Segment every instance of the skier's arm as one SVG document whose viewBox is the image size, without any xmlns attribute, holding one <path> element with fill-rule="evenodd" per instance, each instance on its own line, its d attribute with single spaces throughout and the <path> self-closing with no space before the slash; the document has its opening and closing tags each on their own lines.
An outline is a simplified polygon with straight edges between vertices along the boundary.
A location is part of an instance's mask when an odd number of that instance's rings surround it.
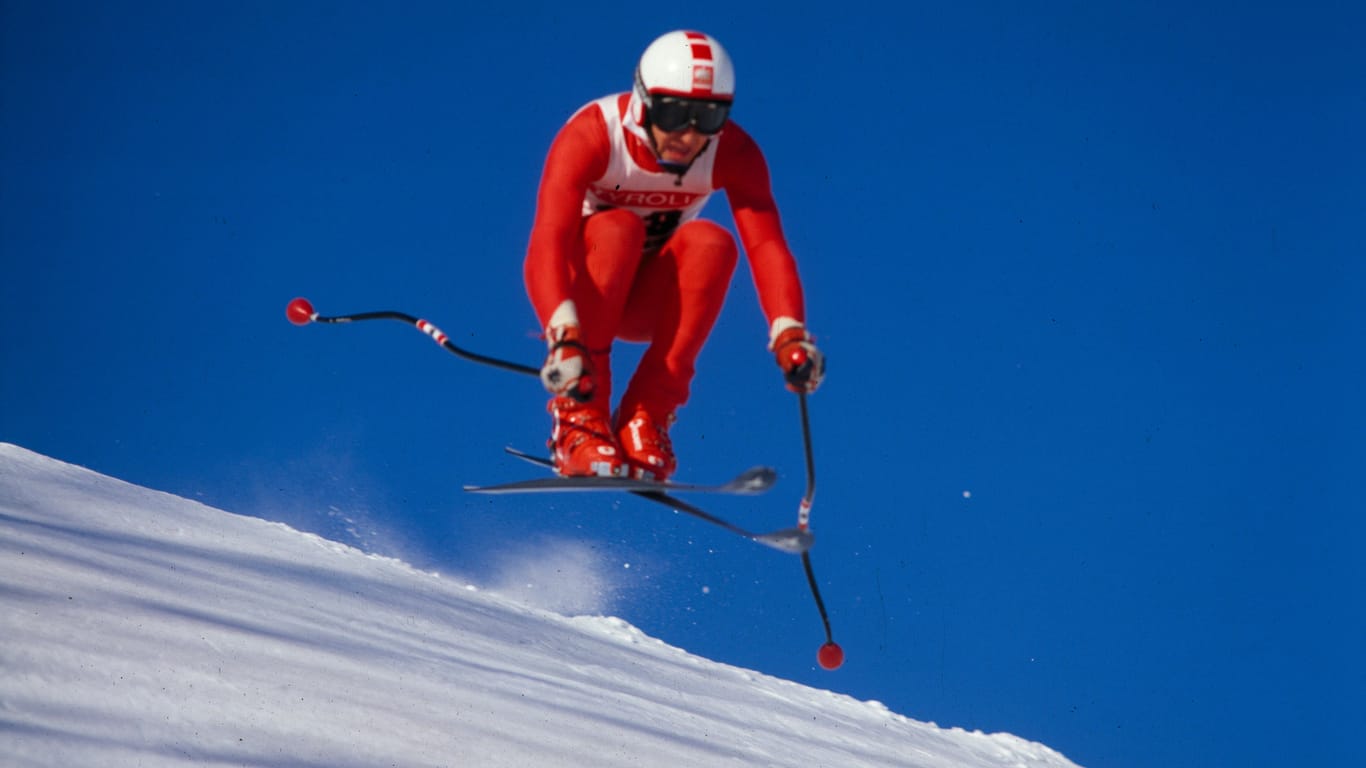
<svg viewBox="0 0 1366 768">
<path fill-rule="evenodd" d="M 772 195 L 767 164 L 757 145 L 738 125 L 730 123 L 719 143 L 715 174 L 717 186 L 725 190 L 752 274 L 762 309 L 772 329 L 783 320 L 804 324 L 805 316 L 803 292 L 795 260 L 785 240 L 776 204 Z"/>
<path fill-rule="evenodd" d="M 552 143 L 546 159 L 537 197 L 537 206 L 524 267 L 524 279 L 530 300 L 543 328 L 578 323 L 572 300 L 569 266 L 570 257 L 579 246 L 583 202 L 588 185 L 605 173 L 610 153 L 604 120 L 597 106 L 589 105 L 576 114 L 561 130 Z"/>
<path fill-rule="evenodd" d="M 825 369 L 824 359 L 805 327 L 804 298 L 795 260 L 785 241 L 776 205 L 772 195 L 767 165 L 756 143 L 736 125 L 730 124 L 718 149 L 716 172 L 717 186 L 725 189 L 753 276 L 762 308 L 769 322 L 770 347 L 789 387 L 795 391 L 813 392 L 820 385 Z"/>
</svg>

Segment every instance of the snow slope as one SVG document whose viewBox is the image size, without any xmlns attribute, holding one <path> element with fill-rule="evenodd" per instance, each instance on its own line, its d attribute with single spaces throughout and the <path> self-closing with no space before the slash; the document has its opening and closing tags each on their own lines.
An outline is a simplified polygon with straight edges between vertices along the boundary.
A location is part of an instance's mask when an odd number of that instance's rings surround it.
<svg viewBox="0 0 1366 768">
<path fill-rule="evenodd" d="M 7 766 L 283 766 L 287 768 L 369 766 L 1072 766 L 1057 752 L 1007 734 L 987 735 L 914 722 L 880 706 L 703 659 L 656 641 L 615 617 L 561 617 L 265 520 L 234 515 L 0 444 L 0 764 Z"/>
</svg>

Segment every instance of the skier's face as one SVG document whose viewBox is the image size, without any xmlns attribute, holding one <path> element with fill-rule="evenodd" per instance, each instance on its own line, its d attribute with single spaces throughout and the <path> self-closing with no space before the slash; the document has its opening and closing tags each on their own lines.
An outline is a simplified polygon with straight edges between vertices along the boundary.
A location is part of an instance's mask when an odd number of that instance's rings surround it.
<svg viewBox="0 0 1366 768">
<path fill-rule="evenodd" d="M 697 131 L 690 123 L 681 130 L 669 132 L 651 124 L 650 130 L 656 147 L 656 153 L 660 160 L 666 163 L 681 165 L 688 165 L 694 160 L 706 144 L 710 137 Z"/>
</svg>

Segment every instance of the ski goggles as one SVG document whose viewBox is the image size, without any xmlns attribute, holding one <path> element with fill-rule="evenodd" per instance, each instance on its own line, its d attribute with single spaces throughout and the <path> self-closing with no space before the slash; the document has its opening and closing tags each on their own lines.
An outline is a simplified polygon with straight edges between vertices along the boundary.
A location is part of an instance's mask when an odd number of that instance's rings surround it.
<svg viewBox="0 0 1366 768">
<path fill-rule="evenodd" d="M 650 122 L 665 132 L 681 131 L 691 124 L 699 133 L 708 135 L 718 133 L 727 121 L 730 105 L 724 102 L 687 99 L 668 96 L 655 96 L 648 110 Z"/>
</svg>

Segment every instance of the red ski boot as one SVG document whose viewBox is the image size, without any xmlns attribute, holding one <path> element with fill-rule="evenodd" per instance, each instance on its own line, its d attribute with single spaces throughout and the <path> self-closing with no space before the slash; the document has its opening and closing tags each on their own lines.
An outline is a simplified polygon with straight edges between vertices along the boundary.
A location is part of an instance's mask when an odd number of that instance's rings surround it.
<svg viewBox="0 0 1366 768">
<path fill-rule="evenodd" d="M 558 397 L 551 400 L 548 408 L 554 419 L 553 434 L 547 445 L 552 449 L 555 472 L 562 476 L 626 476 L 626 466 L 611 429 L 608 415 L 593 407 L 566 397 Z"/>
<path fill-rule="evenodd" d="M 644 408 L 638 407 L 631 413 L 620 412 L 617 417 L 617 435 L 624 454 L 629 476 L 639 479 L 666 481 L 671 477 L 677 465 L 667 430 L 673 421 L 672 415 L 662 421 L 654 419 Z"/>
</svg>

